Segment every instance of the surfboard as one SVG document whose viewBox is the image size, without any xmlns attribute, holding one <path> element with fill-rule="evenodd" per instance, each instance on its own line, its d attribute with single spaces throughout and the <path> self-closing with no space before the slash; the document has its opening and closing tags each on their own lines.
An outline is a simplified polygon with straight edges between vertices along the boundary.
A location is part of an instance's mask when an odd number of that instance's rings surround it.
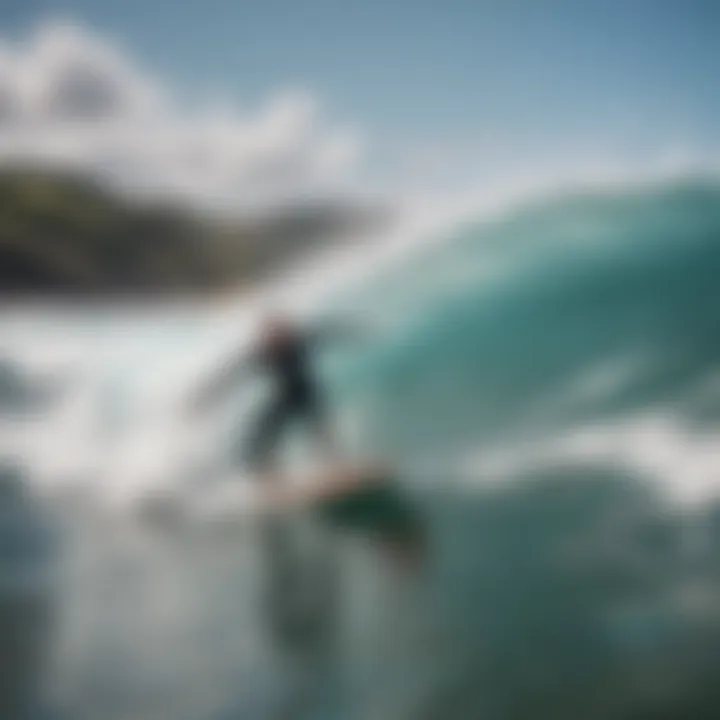
<svg viewBox="0 0 720 720">
<path fill-rule="evenodd" d="M 190 515 L 203 516 L 223 515 L 232 516 L 282 514 L 333 505 L 337 503 L 386 485 L 390 482 L 391 474 L 388 470 L 377 467 L 340 465 L 336 464 L 304 471 L 289 471 L 252 475 L 229 475 L 201 484 L 196 484 L 188 490 L 181 487 L 167 487 L 149 492 L 138 498 L 137 507 L 152 514 L 156 511 L 163 513 L 187 511 Z"/>
<path fill-rule="evenodd" d="M 144 506 L 142 514 L 156 523 L 172 525 L 180 521 L 218 522 L 245 525 L 244 521 L 308 513 L 340 530 L 400 543 L 422 541 L 424 534 L 424 524 L 421 514 L 401 487 L 394 472 L 387 466 L 333 463 L 327 466 L 296 474 L 289 472 L 255 477 L 228 478 L 219 488 L 207 488 L 194 497 L 171 497 L 156 495 Z"/>
<path fill-rule="evenodd" d="M 400 486 L 394 472 L 386 466 L 348 466 L 334 465 L 305 478 L 300 482 L 291 483 L 278 477 L 268 477 L 258 482 L 257 507 L 268 513 L 280 513 L 304 510 L 314 513 L 324 521 L 342 529 L 379 536 L 404 538 L 421 535 L 423 523 L 418 509 Z"/>
<path fill-rule="evenodd" d="M 269 474 L 261 475 L 251 480 L 257 507 L 270 511 L 282 511 L 326 505 L 391 483 L 392 474 L 387 468 L 334 464 L 296 475 L 284 474 Z"/>
</svg>

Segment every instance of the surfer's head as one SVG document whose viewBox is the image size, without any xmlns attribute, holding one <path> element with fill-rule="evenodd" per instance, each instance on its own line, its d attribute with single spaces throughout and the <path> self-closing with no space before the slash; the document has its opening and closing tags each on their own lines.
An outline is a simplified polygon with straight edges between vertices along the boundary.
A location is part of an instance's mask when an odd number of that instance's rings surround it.
<svg viewBox="0 0 720 720">
<path fill-rule="evenodd" d="M 295 323 L 287 314 L 277 311 L 272 311 L 265 314 L 261 323 L 261 341 L 264 346 L 275 347 L 289 342 L 295 337 L 296 331 Z"/>
</svg>

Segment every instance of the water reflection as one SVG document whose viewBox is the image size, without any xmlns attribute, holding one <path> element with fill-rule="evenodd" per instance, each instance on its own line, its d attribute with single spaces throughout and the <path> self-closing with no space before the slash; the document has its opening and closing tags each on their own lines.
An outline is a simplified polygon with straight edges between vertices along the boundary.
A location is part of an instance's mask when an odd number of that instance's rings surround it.
<svg viewBox="0 0 720 720">
<path fill-rule="evenodd" d="M 553 718 L 717 718 L 720 705 L 714 682 L 720 667 L 720 552 L 719 511 L 710 505 L 690 513 L 671 508 L 643 482 L 608 470 L 568 467 L 518 479 L 502 488 L 416 492 L 411 500 L 394 488 L 316 513 L 265 519 L 237 519 L 221 526 L 153 524 L 148 518 L 103 516 L 95 507 L 64 509 L 63 566 L 57 595 L 19 593 L 21 574 L 2 572 L 2 717 L 22 718 L 47 701 L 67 717 L 168 720 L 308 718 L 422 720 Z M 42 603 L 52 597 L 54 628 L 49 634 L 47 606 Z M 28 552 L 18 567 L 31 567 L 32 555 Z"/>
<path fill-rule="evenodd" d="M 262 528 L 265 564 L 264 591 L 264 614 L 269 638 L 286 657 L 291 676 L 289 692 L 272 715 L 278 718 L 316 717 L 323 706 L 333 702 L 340 689 L 341 681 L 337 676 L 339 661 L 337 614 L 340 597 L 338 558 L 328 537 L 302 538 L 302 532 L 309 534 L 320 529 L 294 526 L 281 518 L 274 518 L 266 522 Z"/>
</svg>

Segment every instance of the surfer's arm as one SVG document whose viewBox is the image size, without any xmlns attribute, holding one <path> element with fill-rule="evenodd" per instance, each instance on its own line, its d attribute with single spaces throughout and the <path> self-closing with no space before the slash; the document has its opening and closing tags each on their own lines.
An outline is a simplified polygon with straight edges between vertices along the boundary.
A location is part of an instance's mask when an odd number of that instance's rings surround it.
<svg viewBox="0 0 720 720">
<path fill-rule="evenodd" d="M 209 379 L 197 386 L 191 393 L 188 399 L 187 406 L 193 412 L 202 412 L 208 409 L 225 396 L 227 392 L 233 390 L 246 379 L 254 370 L 257 364 L 257 356 L 246 351 L 238 353 L 218 366 L 214 371 Z"/>
</svg>

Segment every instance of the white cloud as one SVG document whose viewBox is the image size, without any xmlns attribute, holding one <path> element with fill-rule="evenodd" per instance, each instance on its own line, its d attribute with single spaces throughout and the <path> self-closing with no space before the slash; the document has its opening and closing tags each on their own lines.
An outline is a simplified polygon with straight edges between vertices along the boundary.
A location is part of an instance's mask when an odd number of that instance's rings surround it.
<svg viewBox="0 0 720 720">
<path fill-rule="evenodd" d="M 311 94 L 302 90 L 286 90 L 271 98 L 266 105 L 252 112 L 241 112 L 234 103 L 187 109 L 169 89 L 142 70 L 115 46 L 75 25 L 51 23 L 19 43 L 0 44 L 0 162 L 30 162 L 86 171 L 145 190 L 179 193 L 201 200 L 244 205 L 273 203 L 329 193 L 348 185 L 355 177 L 361 144 L 355 130 L 327 121 Z"/>
</svg>

